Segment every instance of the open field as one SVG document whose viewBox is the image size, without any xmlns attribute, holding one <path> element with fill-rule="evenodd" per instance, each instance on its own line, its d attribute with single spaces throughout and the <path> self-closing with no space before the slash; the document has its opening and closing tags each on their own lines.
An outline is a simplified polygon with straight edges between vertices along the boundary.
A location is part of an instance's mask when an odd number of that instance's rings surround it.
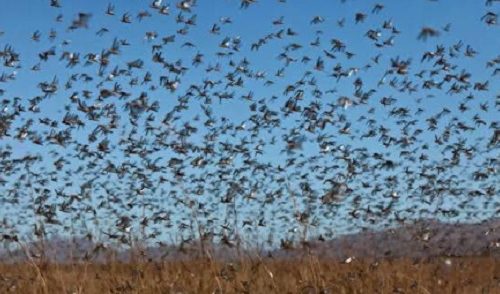
<svg viewBox="0 0 500 294">
<path fill-rule="evenodd" d="M 63 265 L 51 264 L 39 265 L 26 263 L 9 265 L 0 265 L 0 293 L 7 293 L 500 293 L 500 259 L 487 257 L 447 258 L 446 257 L 427 260 L 396 259 L 390 260 L 354 260 L 350 263 L 322 260 L 312 256 L 298 259 L 256 259 L 248 258 L 235 262 L 217 262 L 206 259 L 196 259 L 185 261 L 174 261 L 163 263 L 119 263 Z"/>
</svg>

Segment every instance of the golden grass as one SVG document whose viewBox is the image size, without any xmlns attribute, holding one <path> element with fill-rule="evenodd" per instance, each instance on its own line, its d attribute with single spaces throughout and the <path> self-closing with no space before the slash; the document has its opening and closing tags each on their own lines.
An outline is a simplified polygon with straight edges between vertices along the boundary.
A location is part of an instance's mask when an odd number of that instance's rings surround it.
<svg viewBox="0 0 500 294">
<path fill-rule="evenodd" d="M 357 260 L 347 264 L 331 260 L 321 260 L 317 257 L 310 256 L 298 259 L 281 260 L 248 258 L 235 262 L 214 262 L 207 259 L 195 259 L 184 261 L 172 261 L 161 263 L 120 263 L 116 262 L 103 264 L 94 263 L 82 264 L 33 264 L 25 263 L 0 265 L 0 293 L 500 293 L 500 260 L 488 257 L 446 258 L 438 258 L 422 261 L 406 259 L 383 260 L 379 261 Z"/>
</svg>

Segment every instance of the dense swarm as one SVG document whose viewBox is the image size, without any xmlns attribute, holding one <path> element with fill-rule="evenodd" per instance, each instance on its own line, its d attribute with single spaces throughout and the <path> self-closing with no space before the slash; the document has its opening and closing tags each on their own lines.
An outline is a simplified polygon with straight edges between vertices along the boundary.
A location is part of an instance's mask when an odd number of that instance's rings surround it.
<svg viewBox="0 0 500 294">
<path fill-rule="evenodd" d="M 197 245 L 202 252 L 212 243 L 235 249 L 248 245 L 289 249 L 312 242 L 330 240 L 339 234 L 411 224 L 414 220 L 433 218 L 448 222 L 480 222 L 499 215 L 499 112 L 500 104 L 498 40 L 476 43 L 463 26 L 469 26 L 487 39 L 497 34 L 497 1 L 475 2 L 473 11 L 444 18 L 433 18 L 433 24 L 399 15 L 397 2 L 350 5 L 329 1 L 297 4 L 291 1 L 176 1 L 94 2 L 52 0 L 25 24 L 18 3 L 3 4 L 21 19 L 13 21 L 21 33 L 11 34 L 8 25 L 0 36 L 0 163 L 1 239 L 8 251 L 35 240 L 74 237 L 88 239 L 93 245 L 81 258 L 90 259 L 110 245 L 124 247 L 177 245 L 180 250 Z M 447 3 L 419 0 L 427 11 L 444 8 Z M 426 232 L 415 232 L 413 240 L 427 239 Z M 263 11 L 272 15 L 272 19 L 257 18 Z M 43 251 L 32 256 L 43 258 Z"/>
</svg>

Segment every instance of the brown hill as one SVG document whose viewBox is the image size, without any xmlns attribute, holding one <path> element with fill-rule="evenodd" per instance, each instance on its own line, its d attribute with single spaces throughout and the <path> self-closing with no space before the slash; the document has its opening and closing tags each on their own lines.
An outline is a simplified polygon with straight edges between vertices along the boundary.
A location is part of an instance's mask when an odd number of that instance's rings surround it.
<svg viewBox="0 0 500 294">
<path fill-rule="evenodd" d="M 424 258 L 438 256 L 489 256 L 500 257 L 500 219 L 495 219 L 473 224 L 457 223 L 453 224 L 440 222 L 435 220 L 424 220 L 413 224 L 380 231 L 366 231 L 354 234 L 340 236 L 334 239 L 322 242 L 318 241 L 311 241 L 307 243 L 308 252 L 324 257 L 344 260 L 349 257 L 364 258 L 397 258 L 401 257 L 418 258 Z M 62 262 L 89 257 L 95 261 L 104 261 L 109 257 L 118 260 L 128 260 L 132 255 L 130 249 L 115 249 L 110 245 L 103 247 L 98 251 L 93 250 L 99 245 L 84 238 L 76 238 L 71 241 L 60 238 L 53 238 L 45 241 L 43 253 L 48 260 Z M 199 251 L 195 242 L 191 249 L 184 253 L 179 251 L 177 246 L 148 247 L 141 250 L 148 259 L 156 260 L 165 259 L 171 260 L 182 259 L 190 259 L 190 253 Z M 0 250 L 0 260 L 5 262 L 19 261 L 26 258 L 26 250 L 21 250 L 13 244 Z M 303 246 L 295 246 L 295 249 L 279 249 L 271 251 L 270 255 L 276 258 L 289 258 L 304 254 Z M 219 259 L 225 259 L 237 256 L 236 249 L 223 247 L 215 245 L 213 255 Z M 42 252 L 40 244 L 31 243 L 29 251 L 35 256 L 40 256 Z"/>
</svg>

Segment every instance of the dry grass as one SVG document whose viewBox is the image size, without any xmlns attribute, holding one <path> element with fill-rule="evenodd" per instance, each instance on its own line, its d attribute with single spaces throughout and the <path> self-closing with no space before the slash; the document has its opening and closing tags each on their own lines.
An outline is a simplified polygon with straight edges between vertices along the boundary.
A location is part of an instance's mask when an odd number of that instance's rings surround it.
<svg viewBox="0 0 500 294">
<path fill-rule="evenodd" d="M 465 258 L 439 258 L 423 261 L 417 261 L 406 259 L 384 260 L 379 262 L 355 260 L 349 264 L 331 260 L 327 261 L 310 256 L 299 260 L 247 259 L 236 262 L 213 262 L 207 259 L 195 259 L 187 261 L 173 261 L 162 263 L 138 263 L 76 264 L 72 265 L 52 264 L 43 265 L 26 263 L 9 265 L 5 264 L 0 265 L 0 293 L 500 293 L 500 260 L 487 257 Z"/>
</svg>

